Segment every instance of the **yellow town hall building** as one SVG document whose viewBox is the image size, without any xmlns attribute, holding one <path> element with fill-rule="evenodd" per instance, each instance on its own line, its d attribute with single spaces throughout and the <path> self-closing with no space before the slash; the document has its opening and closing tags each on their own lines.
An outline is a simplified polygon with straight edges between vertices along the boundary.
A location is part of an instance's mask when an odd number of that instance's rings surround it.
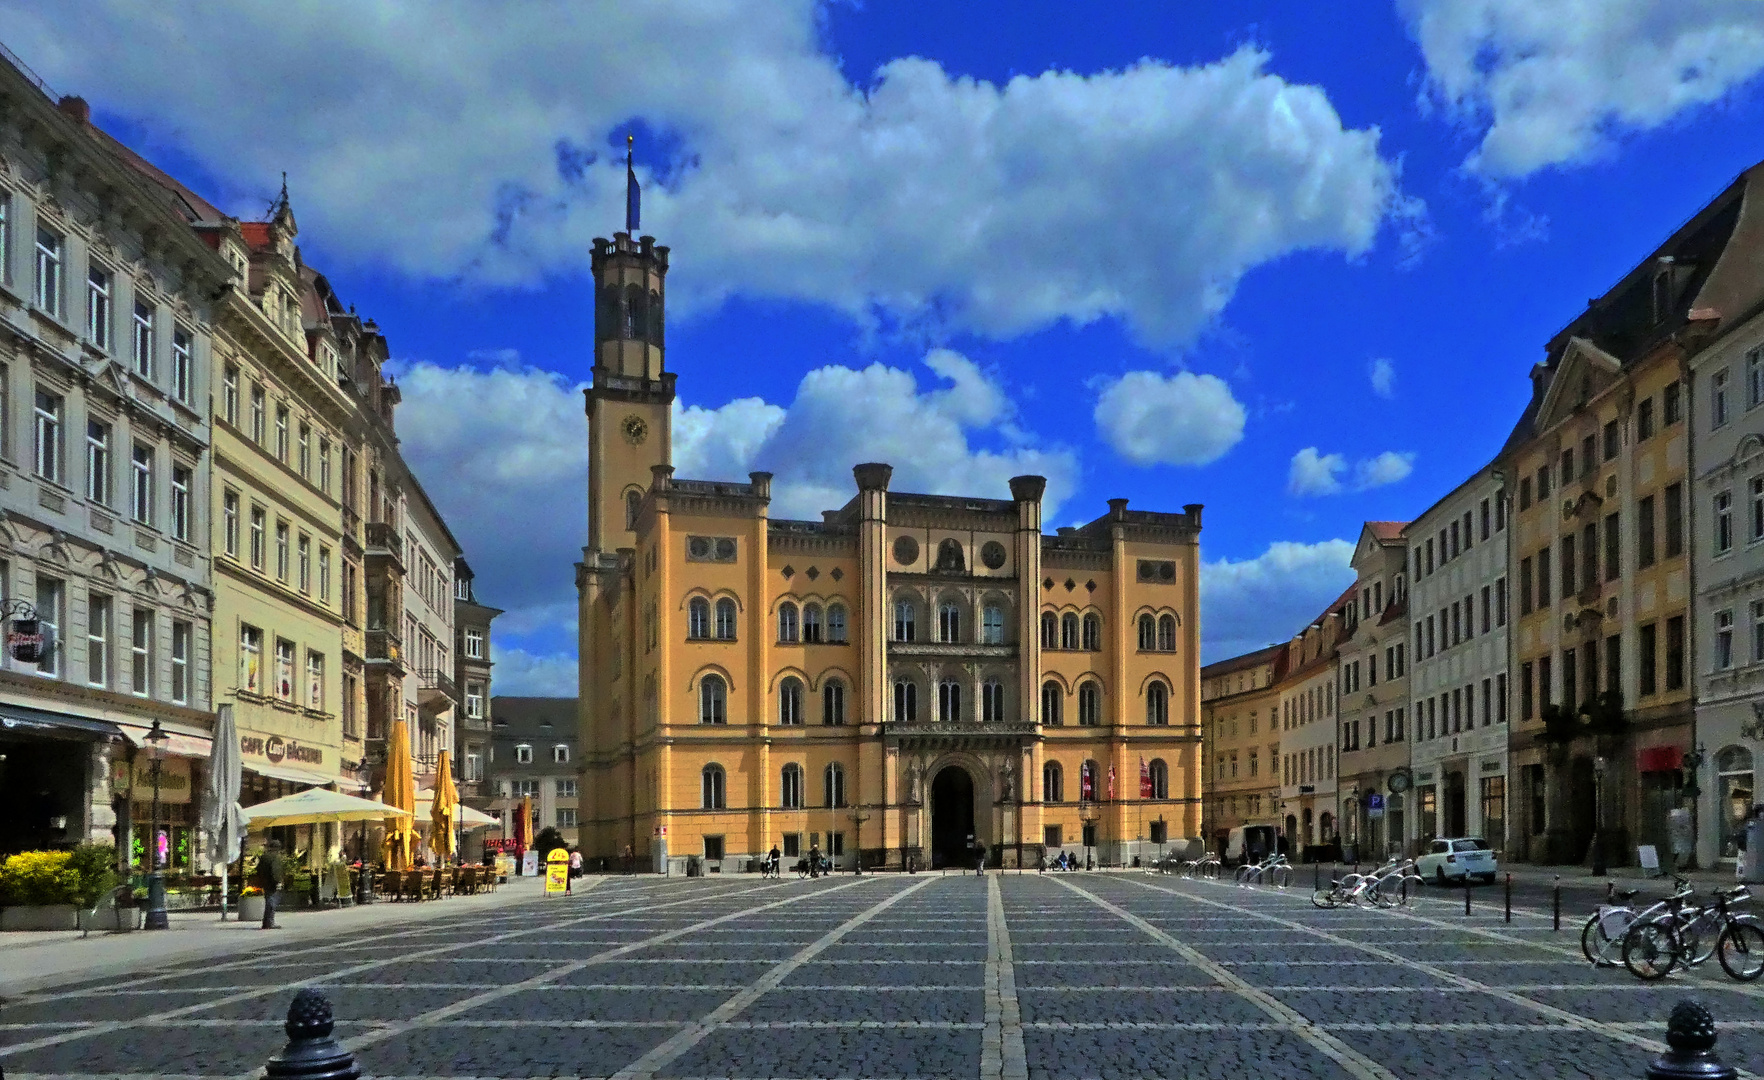
<svg viewBox="0 0 1764 1080">
<path fill-rule="evenodd" d="M 1088 525 L 1042 534 L 1042 477 L 1013 477 L 1008 499 L 890 492 L 890 465 L 856 464 L 853 499 L 814 522 L 769 517 L 771 475 L 753 472 L 747 484 L 677 479 L 670 461 L 675 375 L 664 367 L 666 247 L 621 233 L 595 241 L 596 357 L 586 403 L 590 438 L 588 542 L 579 569 L 582 847 L 585 855 L 616 857 L 627 850 L 656 870 L 699 856 L 712 869 L 735 871 L 776 845 L 789 860 L 815 847 L 845 868 L 971 864 L 973 844 L 985 844 L 991 865 L 1031 865 L 1062 850 L 1116 863 L 1201 835 L 1198 619 L 1199 504 L 1175 514 L 1130 510 L 1122 498 Z"/>
</svg>

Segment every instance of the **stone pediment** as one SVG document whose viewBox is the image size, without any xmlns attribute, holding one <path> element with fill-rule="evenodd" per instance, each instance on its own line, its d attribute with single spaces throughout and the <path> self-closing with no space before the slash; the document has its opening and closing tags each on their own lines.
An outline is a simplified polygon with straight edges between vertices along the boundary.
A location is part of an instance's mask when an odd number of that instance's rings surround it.
<svg viewBox="0 0 1764 1080">
<path fill-rule="evenodd" d="M 1557 371 L 1540 405 L 1535 426 L 1538 431 L 1546 431 L 1566 419 L 1605 389 L 1622 378 L 1622 364 L 1616 358 L 1584 338 L 1570 338 L 1557 365 Z"/>
</svg>

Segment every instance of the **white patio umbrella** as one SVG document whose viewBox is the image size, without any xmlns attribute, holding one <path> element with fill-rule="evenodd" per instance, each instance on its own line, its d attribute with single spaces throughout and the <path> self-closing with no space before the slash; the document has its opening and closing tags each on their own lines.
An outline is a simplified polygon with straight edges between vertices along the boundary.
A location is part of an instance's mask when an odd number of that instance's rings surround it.
<svg viewBox="0 0 1764 1080">
<path fill-rule="evenodd" d="M 277 826 L 380 820 L 395 817 L 412 817 L 411 812 L 379 802 L 318 788 L 314 788 L 246 808 L 244 814 L 249 827 L 253 830 Z"/>
<path fill-rule="evenodd" d="M 229 864 L 239 856 L 245 830 L 243 813 L 239 804 L 242 782 L 242 770 L 239 745 L 231 704 L 221 704 L 216 713 L 204 804 L 203 824 L 207 843 L 206 855 L 211 866 L 218 865 L 220 874 L 221 918 L 226 919 L 227 876 Z"/>
</svg>

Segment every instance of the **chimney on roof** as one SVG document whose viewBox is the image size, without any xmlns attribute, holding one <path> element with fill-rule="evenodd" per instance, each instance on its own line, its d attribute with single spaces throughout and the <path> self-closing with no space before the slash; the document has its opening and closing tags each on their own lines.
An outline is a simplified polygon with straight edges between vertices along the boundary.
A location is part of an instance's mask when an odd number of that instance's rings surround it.
<svg viewBox="0 0 1764 1080">
<path fill-rule="evenodd" d="M 57 106 L 60 111 L 82 125 L 90 124 L 90 107 L 88 102 L 81 97 L 70 95 L 61 98 Z"/>
</svg>

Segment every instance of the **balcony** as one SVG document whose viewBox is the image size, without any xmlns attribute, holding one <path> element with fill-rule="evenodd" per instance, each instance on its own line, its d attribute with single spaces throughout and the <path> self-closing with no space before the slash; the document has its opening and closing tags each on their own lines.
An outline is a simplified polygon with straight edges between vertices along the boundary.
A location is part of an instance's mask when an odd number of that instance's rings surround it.
<svg viewBox="0 0 1764 1080">
<path fill-rule="evenodd" d="M 890 721 L 882 724 L 882 733 L 889 745 L 908 750 L 920 749 L 946 751 L 960 749 L 996 749 L 1007 746 L 1026 746 L 1039 736 L 1038 726 L 1033 723 L 1014 721 L 988 723 L 972 721 L 951 723 L 934 721 L 903 723 Z"/>
<path fill-rule="evenodd" d="M 370 629 L 365 632 L 366 661 L 370 665 L 390 666 L 399 677 L 405 672 L 402 663 L 401 642 L 397 633 L 388 629 Z"/>
<path fill-rule="evenodd" d="M 456 685 L 452 677 L 439 669 L 419 669 L 416 673 L 418 681 L 418 701 L 419 707 L 439 712 L 452 707 L 458 702 L 459 696 Z"/>
<path fill-rule="evenodd" d="M 366 554 L 370 562 L 370 574 L 373 569 L 373 562 L 378 559 L 388 564 L 400 574 L 404 572 L 402 560 L 403 549 L 401 535 L 391 524 L 370 521 L 365 527 L 366 543 Z"/>
</svg>

